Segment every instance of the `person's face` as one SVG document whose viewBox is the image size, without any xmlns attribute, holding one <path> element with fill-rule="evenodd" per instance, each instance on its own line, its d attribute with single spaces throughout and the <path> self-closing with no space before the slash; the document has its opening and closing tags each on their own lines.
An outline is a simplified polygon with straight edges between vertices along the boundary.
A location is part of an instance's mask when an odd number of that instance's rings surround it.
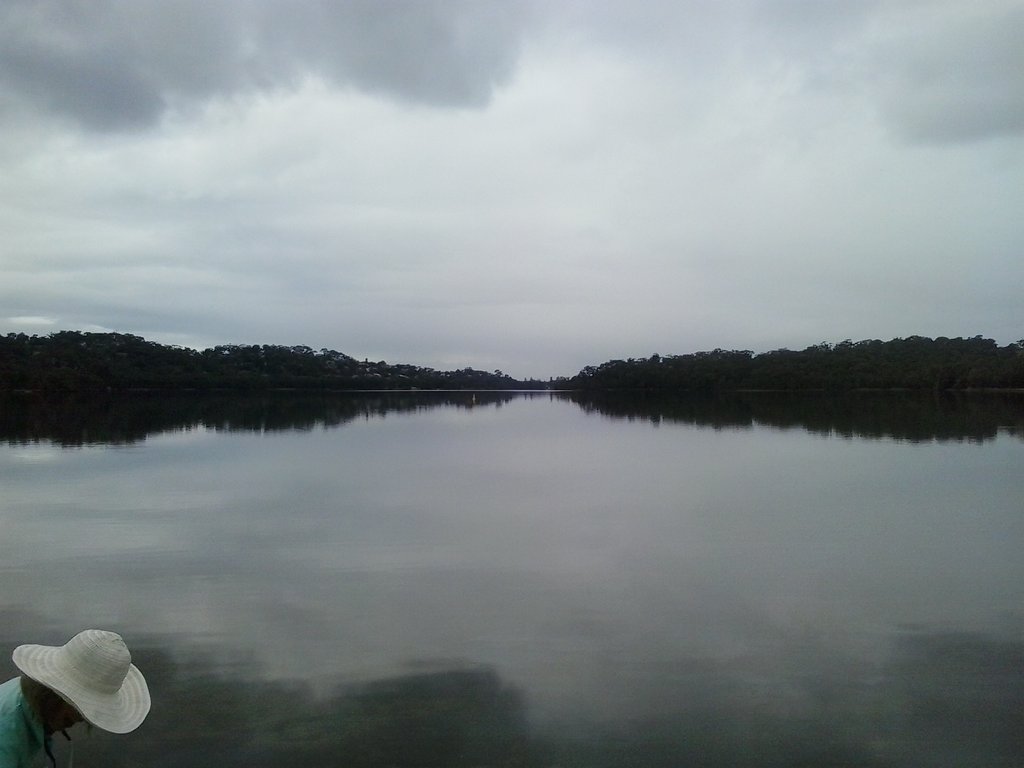
<svg viewBox="0 0 1024 768">
<path fill-rule="evenodd" d="M 54 730 L 59 731 L 64 730 L 83 720 L 81 714 L 73 706 L 62 701 L 62 706 L 56 714 L 56 718 L 57 722 Z"/>
<path fill-rule="evenodd" d="M 58 732 L 64 730 L 83 720 L 83 718 L 76 708 L 66 702 L 54 693 L 48 702 L 46 717 L 46 724 L 49 732 Z"/>
</svg>

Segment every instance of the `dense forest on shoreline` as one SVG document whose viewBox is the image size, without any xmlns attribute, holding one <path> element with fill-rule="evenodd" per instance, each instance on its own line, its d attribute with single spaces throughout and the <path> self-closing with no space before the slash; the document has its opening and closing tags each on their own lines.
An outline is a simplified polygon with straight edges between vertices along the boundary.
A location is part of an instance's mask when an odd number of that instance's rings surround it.
<svg viewBox="0 0 1024 768">
<path fill-rule="evenodd" d="M 888 389 L 943 390 L 994 388 L 1024 388 L 1024 339 L 1000 348 L 995 341 L 977 336 L 970 338 L 930 338 L 914 336 L 884 342 L 877 340 L 816 345 L 799 351 L 782 349 L 756 355 L 749 351 L 721 350 L 669 356 L 654 355 L 645 359 L 613 360 L 595 367 L 591 365 L 562 383 L 567 388 L 587 390 L 671 390 L 680 391 L 801 390 L 841 391 L 859 389 Z"/>
<path fill-rule="evenodd" d="M 517 380 L 499 371 L 487 372 L 467 368 L 444 372 L 414 365 L 361 361 L 334 350 L 266 345 L 219 345 L 202 351 L 152 342 L 130 334 L 62 331 L 43 336 L 10 333 L 0 337 L 0 390 L 71 391 L 120 389 L 253 391 L 275 389 L 318 390 L 461 390 L 542 389 L 682 391 L 912 389 L 920 390 L 995 389 L 1024 388 L 1024 340 L 1001 347 L 994 341 L 977 336 L 970 338 L 922 337 L 819 344 L 799 351 L 781 349 L 763 353 L 718 349 L 708 352 L 611 361 L 586 367 L 574 376 L 548 380 Z"/>
<path fill-rule="evenodd" d="M 63 331 L 43 336 L 10 333 L 0 339 L 0 390 L 72 391 L 106 389 L 206 390 L 219 389 L 243 391 L 273 389 L 323 390 L 470 389 L 539 389 L 545 387 L 540 381 L 518 381 L 500 371 L 488 372 L 468 368 L 452 371 L 442 371 L 411 365 L 359 360 L 329 349 L 314 350 L 304 346 L 244 345 L 222 345 L 200 351 L 152 342 L 131 334 Z"/>
</svg>

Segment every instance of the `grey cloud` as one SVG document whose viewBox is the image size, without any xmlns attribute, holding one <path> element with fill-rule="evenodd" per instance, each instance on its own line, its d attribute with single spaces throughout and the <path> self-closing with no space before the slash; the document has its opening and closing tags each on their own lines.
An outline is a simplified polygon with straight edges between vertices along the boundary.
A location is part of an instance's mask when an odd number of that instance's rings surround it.
<svg viewBox="0 0 1024 768">
<path fill-rule="evenodd" d="M 161 94 L 142 78 L 121 66 L 122 62 L 100 56 L 85 60 L 73 55 L 37 57 L 30 51 L 9 48 L 0 58 L 8 80 L 19 80 L 19 87 L 31 92 L 36 100 L 49 109 L 74 115 L 84 125 L 94 128 L 128 127 L 149 122 L 159 114 L 163 106 Z"/>
<path fill-rule="evenodd" d="M 216 0 L 3 0 L 0 4 L 0 226 L 1 332 L 77 328 L 106 328 L 199 347 L 222 343 L 310 344 L 377 359 L 442 367 L 500 368 L 517 376 L 568 374 L 610 358 L 728 347 L 760 351 L 851 338 L 986 334 L 1004 343 L 1019 338 L 1020 216 L 1019 152 L 1024 33 L 1020 0 L 815 2 L 811 0 L 649 0 L 634 7 L 615 0 L 407 0 Z"/>
<path fill-rule="evenodd" d="M 364 0 L 341 3 L 238 0 L 212 4 L 190 0 L 170 4 L 146 0 L 108 0 L 84 6 L 65 0 L 15 0 L 0 7 L 0 99 L 29 103 L 68 117 L 91 129 L 136 128 L 155 123 L 168 107 L 186 107 L 214 96 L 255 89 L 287 86 L 310 74 L 332 83 L 411 102 L 444 107 L 477 107 L 487 104 L 495 88 L 512 76 L 527 6 L 503 3 L 436 0 L 382 3 Z"/>
<path fill-rule="evenodd" d="M 888 44 L 879 59 L 882 85 L 882 114 L 901 135 L 914 142 L 937 143 L 979 140 L 1002 135 L 1024 133 L 1024 76 L 1024 6 L 1015 4 L 998 11 L 979 13 L 972 9 L 962 16 L 953 13 L 935 23 L 908 32 L 907 38 Z"/>
<path fill-rule="evenodd" d="M 332 79 L 367 90 L 431 104 L 451 106 L 481 106 L 487 104 L 494 88 L 509 78 L 518 52 L 518 39 L 524 6 L 507 3 L 434 0 L 427 2 L 384 3 L 366 0 L 343 3 L 320 2 L 303 6 L 307 13 L 296 14 L 290 4 L 276 8 L 280 18 L 264 17 L 260 26 L 267 38 L 267 49 L 277 45 L 283 58 L 311 63 Z"/>
<path fill-rule="evenodd" d="M 997 0 L 976 4 L 904 1 L 898 2 L 817 3 L 812 0 L 780 0 L 759 5 L 753 14 L 755 34 L 750 40 L 787 63 L 789 72 L 797 71 L 803 87 L 841 97 L 854 104 L 864 103 L 877 112 L 886 128 L 900 140 L 915 144 L 938 144 L 973 141 L 1024 132 L 1024 59 L 1024 6 L 1015 0 Z"/>
<path fill-rule="evenodd" d="M 29 103 L 98 131 L 152 126 L 168 109 L 188 109 L 214 97 L 294 85 L 307 76 L 399 101 L 441 107 L 479 108 L 487 105 L 496 89 L 510 81 L 519 57 L 522 37 L 542 29 L 570 39 L 583 36 L 600 45 L 654 55 L 704 79 L 729 73 L 725 64 L 736 52 L 761 67 L 769 50 L 800 70 L 804 85 L 866 95 L 893 132 L 911 142 L 933 143 L 969 141 L 1024 131 L 1024 9 L 1019 3 L 994 1 L 983 6 L 873 2 L 824 4 L 801 0 L 738 0 L 724 4 L 650 2 L 637 9 L 612 2 L 541 4 L 492 0 L 349 0 L 338 4 L 324 0 L 225 0 L 213 4 L 199 0 L 96 0 L 87 6 L 67 0 L 9 0 L 0 7 L 0 110 Z"/>
</svg>

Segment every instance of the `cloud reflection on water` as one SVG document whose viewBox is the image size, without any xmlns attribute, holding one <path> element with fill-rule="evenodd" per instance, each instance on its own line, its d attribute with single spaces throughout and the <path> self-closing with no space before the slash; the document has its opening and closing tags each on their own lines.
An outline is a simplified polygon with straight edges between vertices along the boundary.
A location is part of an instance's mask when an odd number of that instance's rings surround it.
<svg viewBox="0 0 1024 768">
<path fill-rule="evenodd" d="M 793 680 L 800 692 L 763 688 L 755 679 L 739 680 L 730 669 L 698 661 L 669 672 L 677 683 L 672 695 L 632 718 L 605 722 L 564 721 L 558 727 L 533 720 L 525 692 L 501 677 L 494 668 L 477 665 L 431 666 L 317 694 L 306 682 L 264 679 L 258 663 L 244 656 L 232 660 L 176 635 L 129 637 L 135 661 L 147 676 L 154 698 L 153 711 L 140 730 L 128 736 L 75 733 L 76 758 L 84 765 L 225 766 L 347 765 L 380 768 L 387 766 L 522 766 L 647 766 L 654 768 L 685 766 L 921 766 L 958 765 L 1017 766 L 1024 757 L 1024 734 L 1018 724 L 1024 708 L 1024 642 L 971 633 L 950 634 L 907 631 L 887 659 L 871 673 L 850 676 L 851 669 L 818 667 L 813 657 Z M 38 616 L 25 612 L 0 611 L 4 649 L 25 641 L 62 642 Z"/>
<path fill-rule="evenodd" d="M 1023 750 L 1012 720 L 1021 711 L 1020 442 L 1002 438 L 961 446 L 954 429 L 888 427 L 888 434 L 931 436 L 943 444 L 909 445 L 897 440 L 825 440 L 816 429 L 765 429 L 740 410 L 729 417 L 661 411 L 661 428 L 598 411 L 605 419 L 548 396 L 471 402 L 460 393 L 432 408 L 407 394 L 396 411 L 377 398 L 322 402 L 143 400 L 56 434 L 54 416 L 32 411 L 39 432 L 19 432 L 0 453 L 7 481 L 0 509 L 0 625 L 7 642 L 60 642 L 87 624 L 122 630 L 163 693 L 145 732 L 126 740 L 86 739 L 101 765 L 267 764 L 619 766 L 1020 764 Z M 75 447 L 48 463 L 15 462 L 17 454 L 59 434 Z M 969 442 L 1014 411 L 999 408 L 961 431 Z M 939 424 L 954 425 L 963 412 L 940 410 Z M 119 435 L 115 450 L 84 438 Z M 810 424 L 799 411 L 779 424 Z"/>
</svg>

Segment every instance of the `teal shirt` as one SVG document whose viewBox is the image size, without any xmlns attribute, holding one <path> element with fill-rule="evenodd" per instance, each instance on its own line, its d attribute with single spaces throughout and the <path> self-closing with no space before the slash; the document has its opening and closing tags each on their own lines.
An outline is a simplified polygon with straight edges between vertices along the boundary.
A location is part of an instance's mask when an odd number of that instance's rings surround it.
<svg viewBox="0 0 1024 768">
<path fill-rule="evenodd" d="M 42 725 L 38 720 L 23 697 L 20 684 L 19 676 L 0 685 L 0 768 L 29 768 L 43 747 L 45 738 Z"/>
</svg>

